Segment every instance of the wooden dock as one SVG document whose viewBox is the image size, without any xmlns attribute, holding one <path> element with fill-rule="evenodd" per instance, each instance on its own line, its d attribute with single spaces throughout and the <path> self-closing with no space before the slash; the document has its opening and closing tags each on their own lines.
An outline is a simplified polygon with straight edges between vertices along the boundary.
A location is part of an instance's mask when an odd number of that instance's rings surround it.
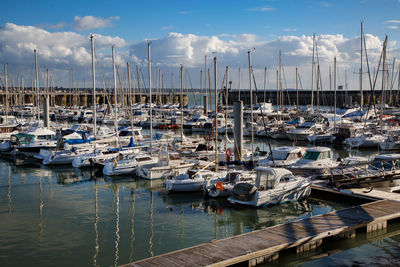
<svg viewBox="0 0 400 267">
<path fill-rule="evenodd" d="M 400 202 L 391 200 L 382 200 L 361 205 L 304 219 L 289 223 L 278 225 L 264 229 L 224 239 L 211 242 L 165 254 L 127 264 L 126 266 L 226 266 L 241 263 L 246 263 L 251 266 L 278 259 L 280 251 L 290 248 L 294 248 L 299 253 L 313 249 L 321 245 L 324 240 L 328 238 L 351 238 L 356 236 L 356 230 L 364 230 L 368 232 L 373 232 L 387 228 L 387 222 L 393 219 L 400 218 Z"/>
</svg>

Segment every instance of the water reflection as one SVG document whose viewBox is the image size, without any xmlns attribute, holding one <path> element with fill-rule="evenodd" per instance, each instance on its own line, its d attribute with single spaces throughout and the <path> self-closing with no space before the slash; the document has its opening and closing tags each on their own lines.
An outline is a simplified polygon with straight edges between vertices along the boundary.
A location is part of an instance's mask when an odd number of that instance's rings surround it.
<svg viewBox="0 0 400 267">
<path fill-rule="evenodd" d="M 30 254 L 24 254 L 23 265 L 34 263 L 41 266 L 51 266 L 55 259 L 59 260 L 60 265 L 72 265 L 115 266 L 206 242 L 215 239 L 219 239 L 307 216 L 312 212 L 317 214 L 329 211 L 329 207 L 323 207 L 320 202 L 293 203 L 260 209 L 233 208 L 227 200 L 205 199 L 202 193 L 176 194 L 168 194 L 164 192 L 162 180 L 143 180 L 132 177 L 121 179 L 104 178 L 92 171 L 75 169 L 67 167 L 48 168 L 44 167 L 14 168 L 9 167 L 10 178 L 2 180 L 3 186 L 1 205 L 9 208 L 6 212 L 8 221 L 1 230 L 0 248 L 4 256 L 15 265 L 18 258 L 11 255 L 20 254 L 20 248 L 30 249 Z M 93 252 L 87 253 L 87 247 L 93 248 Z M 5 260 L 0 257 L 0 265 L 4 265 Z M 17 246 L 9 246 L 10 240 Z M 18 218 L 18 224 L 13 221 L 14 217 Z M 40 221 L 32 226 L 31 221 Z M 20 172 L 20 177 L 12 175 Z M 39 215 L 36 209 L 39 203 Z M 32 202 L 33 212 L 29 206 Z"/>
<path fill-rule="evenodd" d="M 95 207 L 95 218 L 94 223 L 95 241 L 95 245 L 94 250 L 95 248 L 95 253 L 93 257 L 93 265 L 95 266 L 99 266 L 97 263 L 97 257 L 99 253 L 99 247 L 100 249 L 98 238 L 98 224 L 99 220 L 98 211 L 98 194 L 97 181 L 95 181 L 94 191 Z"/>
<path fill-rule="evenodd" d="M 8 169 L 8 191 L 7 195 L 8 199 L 8 210 L 9 214 L 11 214 L 12 208 L 11 190 L 11 170 L 10 172 L 11 166 L 9 166 Z"/>
<path fill-rule="evenodd" d="M 119 230 L 120 232 L 119 225 L 120 216 L 119 213 L 119 200 L 120 202 L 119 195 L 119 189 L 118 185 L 114 185 L 113 187 L 115 195 L 116 209 L 115 214 L 116 212 L 116 217 L 115 236 L 116 236 L 115 241 L 115 257 L 114 266 L 116 266 L 118 265 L 119 255 L 119 243 L 120 239 Z"/>
<path fill-rule="evenodd" d="M 132 189 L 131 191 L 131 199 L 130 197 L 131 203 L 131 221 L 130 219 L 131 225 L 131 236 L 130 247 L 130 251 L 129 262 L 131 262 L 133 261 L 134 245 L 135 236 L 134 227 L 135 223 L 134 219 L 135 213 L 135 195 Z"/>
</svg>

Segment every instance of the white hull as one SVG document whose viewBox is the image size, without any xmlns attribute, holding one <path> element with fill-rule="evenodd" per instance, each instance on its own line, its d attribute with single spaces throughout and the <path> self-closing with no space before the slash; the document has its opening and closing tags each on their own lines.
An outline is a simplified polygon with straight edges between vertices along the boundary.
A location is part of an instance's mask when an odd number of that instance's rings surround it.
<svg viewBox="0 0 400 267">
<path fill-rule="evenodd" d="M 249 201 L 240 200 L 233 197 L 229 197 L 228 200 L 233 204 L 237 204 L 256 207 L 260 207 L 270 205 L 278 204 L 288 202 L 296 201 L 303 198 L 307 197 L 311 194 L 310 181 L 302 181 L 296 186 L 289 190 L 272 190 L 258 191 L 254 194 L 253 198 Z"/>
<path fill-rule="evenodd" d="M 136 169 L 136 173 L 139 177 L 150 180 L 155 179 L 159 179 L 171 177 L 181 175 L 186 173 L 188 169 L 194 166 L 194 163 L 185 163 L 180 165 L 158 166 L 151 166 L 147 167 L 145 166 L 139 167 Z"/>
</svg>

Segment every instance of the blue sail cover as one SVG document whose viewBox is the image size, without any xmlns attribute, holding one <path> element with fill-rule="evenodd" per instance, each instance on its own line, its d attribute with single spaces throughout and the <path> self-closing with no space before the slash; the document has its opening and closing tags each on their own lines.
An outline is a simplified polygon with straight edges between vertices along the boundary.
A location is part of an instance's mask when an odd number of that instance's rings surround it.
<svg viewBox="0 0 400 267">
<path fill-rule="evenodd" d="M 96 140 L 93 138 L 89 139 L 68 139 L 64 141 L 64 143 L 69 144 L 76 144 L 91 143 L 89 142 Z"/>
</svg>

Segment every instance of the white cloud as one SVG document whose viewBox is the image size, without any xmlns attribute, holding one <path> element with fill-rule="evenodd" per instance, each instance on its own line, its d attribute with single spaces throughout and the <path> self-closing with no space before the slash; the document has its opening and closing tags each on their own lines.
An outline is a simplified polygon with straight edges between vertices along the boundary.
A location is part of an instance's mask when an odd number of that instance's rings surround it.
<svg viewBox="0 0 400 267">
<path fill-rule="evenodd" d="M 390 25 L 388 26 L 385 27 L 389 29 L 395 30 L 399 28 L 399 26 L 393 25 Z"/>
<path fill-rule="evenodd" d="M 186 10 L 182 11 L 179 11 L 178 14 L 182 15 L 186 15 L 191 13 L 191 11 L 187 11 Z"/>
<path fill-rule="evenodd" d="M 279 62 L 279 51 L 282 51 L 282 58 L 289 88 L 294 82 L 294 68 L 298 66 L 305 88 L 309 85 L 308 79 L 310 70 L 312 51 L 312 36 L 296 36 L 292 35 L 275 37 L 269 41 L 261 41 L 255 34 L 245 33 L 237 35 L 229 34 L 223 34 L 219 36 L 204 36 L 193 34 L 185 34 L 172 32 L 162 38 L 153 39 L 151 46 L 153 63 L 163 69 L 166 73 L 177 72 L 182 63 L 186 69 L 193 69 L 193 75 L 198 75 L 198 69 L 204 67 L 204 56 L 211 57 L 216 56 L 220 65 L 225 66 L 247 68 L 247 51 L 255 49 L 252 62 L 256 73 L 262 76 L 262 69 L 266 66 L 271 70 L 276 70 Z M 33 49 L 38 49 L 39 63 L 42 70 L 48 68 L 56 74 L 55 81 L 64 85 L 68 84 L 68 70 L 72 68 L 80 75 L 80 81 L 84 78 L 88 81 L 91 74 L 91 56 L 89 38 L 78 33 L 70 32 L 49 32 L 38 27 L 17 25 L 9 23 L 0 26 L 0 64 L 9 63 L 9 73 L 16 76 L 32 74 L 33 54 Z M 347 38 L 340 34 L 317 35 L 318 53 L 322 76 L 326 78 L 328 74 L 328 66 L 332 65 L 335 55 L 341 70 L 348 69 L 349 73 L 356 72 L 359 66 L 359 48 L 360 40 L 359 36 Z M 107 79 L 111 77 L 111 45 L 116 44 L 117 64 L 124 64 L 128 61 L 145 68 L 147 61 L 147 42 L 143 41 L 128 46 L 125 40 L 119 37 L 95 35 L 95 42 L 97 67 Z M 370 66 L 375 67 L 378 61 L 383 41 L 376 36 L 369 34 L 365 34 Z M 390 57 L 400 57 L 400 50 L 396 43 L 390 43 Z M 196 78 L 192 76 L 193 87 L 199 86 Z"/>
<path fill-rule="evenodd" d="M 74 20 L 74 21 L 72 25 L 75 30 L 80 30 L 99 29 L 104 28 L 112 26 L 113 21 L 118 20 L 119 20 L 119 16 L 104 18 L 100 17 L 88 16 L 80 17 L 75 15 Z"/>
<path fill-rule="evenodd" d="M 168 30 L 172 29 L 172 26 L 170 25 L 166 26 L 162 26 L 161 29 L 162 30 Z"/>
<path fill-rule="evenodd" d="M 318 3 L 320 4 L 318 5 L 325 7 L 331 7 L 332 5 L 330 2 L 322 1 Z"/>
<path fill-rule="evenodd" d="M 90 73 L 91 60 L 90 39 L 86 36 L 72 32 L 51 32 L 32 26 L 23 26 L 9 23 L 0 26 L 0 63 L 10 62 L 10 70 L 14 69 L 15 75 L 23 75 L 32 74 L 31 67 L 33 63 L 33 50 L 37 48 L 38 54 L 38 58 L 41 68 L 47 68 L 58 74 L 59 83 L 63 83 L 62 77 L 68 70 L 72 68 L 83 75 L 85 73 Z M 125 47 L 126 43 L 123 38 L 99 35 L 95 35 L 95 42 L 96 54 L 99 62 L 103 64 L 110 64 L 109 51 L 111 51 L 111 45 L 115 44 L 117 48 Z M 107 51 L 106 56 L 103 51 Z M 56 76 L 56 84 L 57 82 L 57 74 Z"/>
<path fill-rule="evenodd" d="M 297 31 L 297 29 L 295 28 L 285 28 L 281 30 L 287 32 Z"/>
<path fill-rule="evenodd" d="M 249 8 L 246 10 L 251 11 L 257 11 L 264 12 L 273 11 L 276 9 L 272 7 L 256 7 L 254 8 Z"/>
<path fill-rule="evenodd" d="M 385 24 L 400 24 L 400 20 L 394 20 L 396 19 L 392 20 L 388 20 L 383 23 Z"/>
</svg>

